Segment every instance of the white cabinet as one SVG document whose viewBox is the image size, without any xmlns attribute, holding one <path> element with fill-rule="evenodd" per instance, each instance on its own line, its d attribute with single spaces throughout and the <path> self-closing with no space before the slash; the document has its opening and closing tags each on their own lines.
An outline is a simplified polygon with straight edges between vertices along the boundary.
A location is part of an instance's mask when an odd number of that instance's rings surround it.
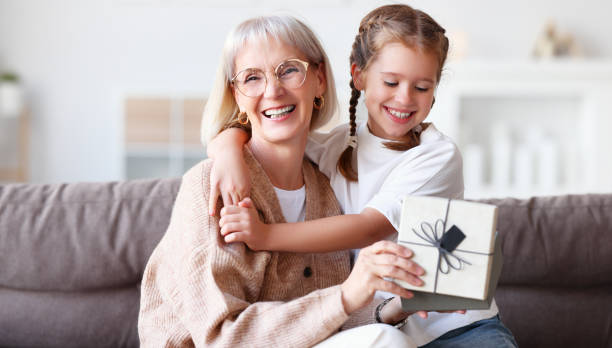
<svg viewBox="0 0 612 348">
<path fill-rule="evenodd" d="M 612 191 L 612 125 L 612 61 L 562 60 L 554 61 L 501 63 L 477 62 L 449 64 L 445 70 L 436 96 L 437 100 L 429 119 L 455 140 L 464 156 L 465 198 L 547 195 Z"/>
<path fill-rule="evenodd" d="M 176 97 L 141 95 L 131 95 L 123 98 L 122 106 L 124 134 L 124 178 L 127 179 L 181 176 L 191 167 L 205 158 L 205 151 L 200 141 L 200 132 L 201 118 L 204 105 L 204 99 L 195 97 Z"/>
</svg>

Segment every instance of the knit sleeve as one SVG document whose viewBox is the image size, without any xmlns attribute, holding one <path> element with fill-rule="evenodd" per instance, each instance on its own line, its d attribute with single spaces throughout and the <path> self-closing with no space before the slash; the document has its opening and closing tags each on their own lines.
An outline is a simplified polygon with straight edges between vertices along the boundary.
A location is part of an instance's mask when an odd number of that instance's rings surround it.
<svg viewBox="0 0 612 348">
<path fill-rule="evenodd" d="M 252 252 L 241 243 L 225 244 L 220 237 L 217 218 L 207 215 L 208 177 L 185 175 L 175 203 L 169 229 L 149 262 L 143 282 L 143 305 L 139 326 L 143 346 L 181 346 L 185 345 L 230 347 L 237 346 L 284 346 L 291 347 L 312 346 L 338 329 L 347 318 L 342 305 L 340 286 L 335 286 L 315 291 L 287 302 L 279 301 L 259 301 L 267 265 L 272 254 L 265 252 Z M 283 292 L 283 284 L 278 284 L 276 291 Z M 147 307 L 151 302 L 159 305 Z M 157 296 L 156 301 L 150 299 Z"/>
<path fill-rule="evenodd" d="M 375 315 L 375 310 L 380 301 L 375 299 L 365 306 L 351 314 L 349 318 L 342 326 L 341 330 L 347 330 L 355 327 L 372 324 L 376 324 Z"/>
</svg>

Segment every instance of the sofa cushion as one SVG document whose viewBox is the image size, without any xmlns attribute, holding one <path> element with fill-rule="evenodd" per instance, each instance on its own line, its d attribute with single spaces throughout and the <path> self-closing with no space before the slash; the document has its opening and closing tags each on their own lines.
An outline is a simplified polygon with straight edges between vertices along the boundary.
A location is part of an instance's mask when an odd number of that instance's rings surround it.
<svg viewBox="0 0 612 348">
<path fill-rule="evenodd" d="M 45 347 L 49 348 L 118 347 L 139 347 L 137 326 L 140 292 L 136 286 L 98 291 L 78 292 L 35 292 L 5 289 L 0 288 L 0 347 Z"/>
<path fill-rule="evenodd" d="M 528 286 L 501 286 L 497 291 L 495 296 L 503 322 L 512 331 L 520 348 L 596 347 L 612 347 L 612 285 L 582 288 L 578 287 Z"/>
<path fill-rule="evenodd" d="M 167 228 L 174 200 L 180 184 L 180 179 L 164 179 L 106 183 L 81 183 L 50 185 L 10 185 L 0 186 L 0 266 L 0 287 L 33 291 L 78 291 L 130 286 L 140 283 L 143 270 L 152 251 Z"/>
</svg>

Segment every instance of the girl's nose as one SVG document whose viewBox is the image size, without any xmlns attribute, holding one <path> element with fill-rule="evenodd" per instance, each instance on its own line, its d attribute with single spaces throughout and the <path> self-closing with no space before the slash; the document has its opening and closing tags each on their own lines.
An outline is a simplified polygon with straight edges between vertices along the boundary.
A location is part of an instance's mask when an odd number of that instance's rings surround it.
<svg viewBox="0 0 612 348">
<path fill-rule="evenodd" d="M 396 98 L 397 101 L 405 105 L 407 105 L 411 103 L 413 99 L 413 92 L 412 88 L 409 87 L 411 86 L 403 85 L 405 86 L 400 86 L 397 91 Z"/>
</svg>

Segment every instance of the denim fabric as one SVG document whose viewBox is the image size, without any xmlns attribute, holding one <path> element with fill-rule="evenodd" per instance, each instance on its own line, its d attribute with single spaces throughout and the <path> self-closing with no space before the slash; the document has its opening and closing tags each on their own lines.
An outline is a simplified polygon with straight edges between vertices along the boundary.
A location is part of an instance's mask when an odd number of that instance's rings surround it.
<svg viewBox="0 0 612 348">
<path fill-rule="evenodd" d="M 422 348 L 441 348 L 445 347 L 460 348 L 470 348 L 474 347 L 485 348 L 517 348 L 518 346 L 510 330 L 499 320 L 499 315 L 491 318 L 478 321 L 460 328 L 455 329 L 446 333 L 435 340 L 421 347 Z"/>
</svg>

